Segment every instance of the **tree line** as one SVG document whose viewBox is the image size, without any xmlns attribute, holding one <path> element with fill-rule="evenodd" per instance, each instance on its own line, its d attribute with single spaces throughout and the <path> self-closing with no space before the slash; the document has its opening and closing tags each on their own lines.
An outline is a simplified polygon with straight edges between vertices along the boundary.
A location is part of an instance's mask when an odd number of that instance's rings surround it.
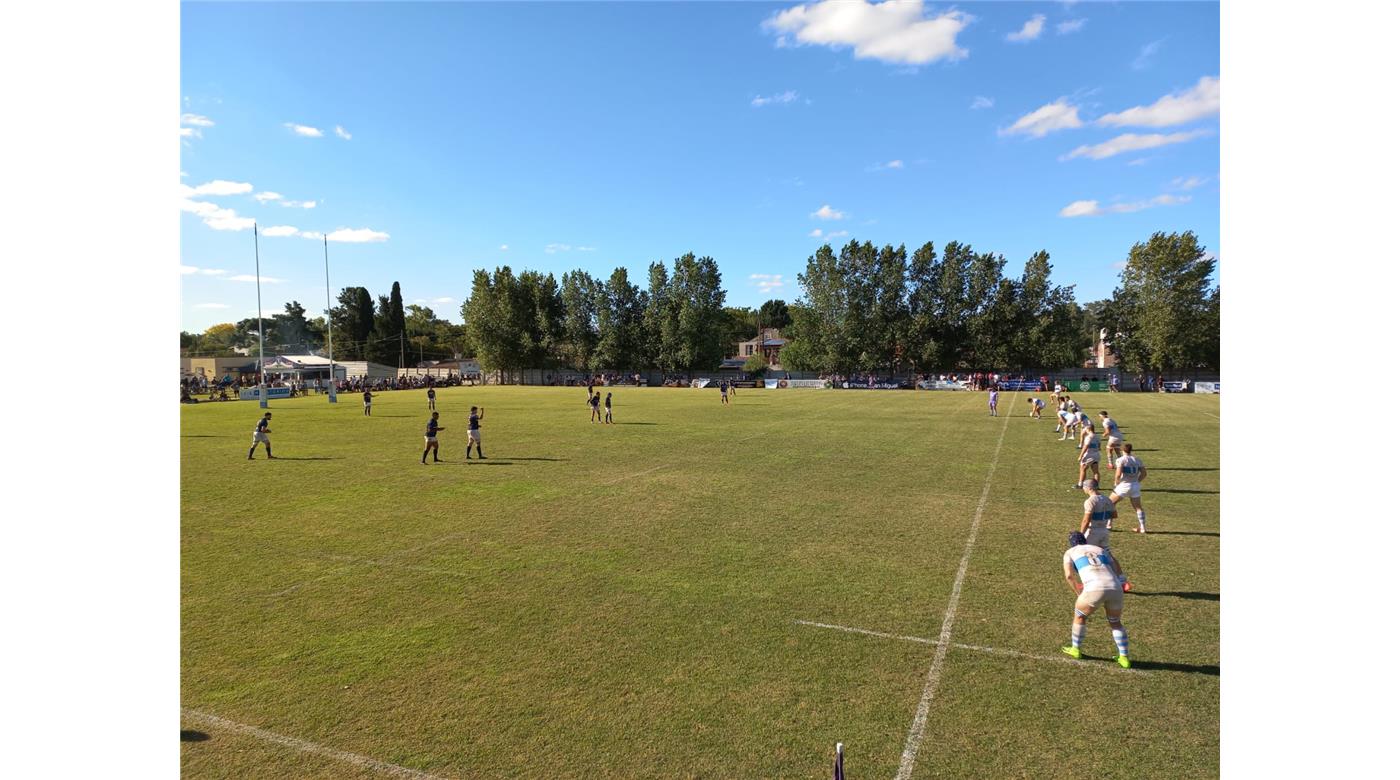
<svg viewBox="0 0 1400 780">
<path fill-rule="evenodd" d="M 688 252 L 671 263 L 650 263 L 644 288 L 619 267 L 604 279 L 578 269 L 556 276 L 505 266 L 474 271 L 460 326 L 438 317 L 428 306 L 404 305 L 399 282 L 377 298 L 364 287 L 343 287 L 329 316 L 310 318 L 297 300 L 261 322 L 270 354 L 324 351 L 328 330 L 338 359 L 412 365 L 420 360 L 477 357 L 486 370 L 512 373 L 531 368 L 628 371 L 654 369 L 677 373 L 714 370 L 742 341 L 769 327 L 781 329 L 788 340 L 780 355 L 784 368 L 797 371 L 901 373 L 988 369 L 1013 371 L 1081 367 L 1103 331 L 1110 350 L 1126 371 L 1171 372 L 1219 369 L 1220 290 L 1210 282 L 1216 262 L 1189 232 L 1155 235 L 1130 249 L 1112 298 L 1077 304 L 1073 287 L 1054 284 L 1049 253 L 1040 250 L 1027 259 L 1018 275 L 1006 276 L 1006 258 L 954 241 L 937 250 L 931 241 L 908 253 L 905 247 L 852 241 L 837 250 L 825 244 L 810 256 L 798 279 L 803 295 L 793 303 L 770 299 L 758 309 L 728 306 L 717 261 Z M 214 325 L 201 334 L 181 333 L 182 354 L 219 355 L 257 345 L 258 319 Z M 748 361 L 746 371 L 762 370 L 762 358 Z"/>
</svg>

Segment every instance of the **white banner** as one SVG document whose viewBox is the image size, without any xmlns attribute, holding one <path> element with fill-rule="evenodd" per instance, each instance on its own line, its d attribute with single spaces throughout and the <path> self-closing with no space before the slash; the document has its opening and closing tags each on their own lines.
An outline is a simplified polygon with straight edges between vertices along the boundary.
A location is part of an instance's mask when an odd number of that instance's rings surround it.
<svg viewBox="0 0 1400 780">
<path fill-rule="evenodd" d="M 287 387 L 267 387 L 267 399 L 286 398 L 291 398 L 291 388 Z M 239 400 L 258 400 L 259 396 L 258 394 L 259 388 L 256 387 L 242 388 L 239 392 Z"/>
<path fill-rule="evenodd" d="M 705 388 L 710 384 L 711 380 L 707 378 L 703 379 L 693 379 L 691 383 L 691 388 Z"/>
<path fill-rule="evenodd" d="M 1198 381 L 1194 383 L 1194 392 L 1199 393 L 1220 394 L 1220 382 L 1204 382 Z"/>
<path fill-rule="evenodd" d="M 966 384 L 962 382 L 947 380 L 921 380 L 916 385 L 918 389 L 929 390 L 967 390 Z"/>
</svg>

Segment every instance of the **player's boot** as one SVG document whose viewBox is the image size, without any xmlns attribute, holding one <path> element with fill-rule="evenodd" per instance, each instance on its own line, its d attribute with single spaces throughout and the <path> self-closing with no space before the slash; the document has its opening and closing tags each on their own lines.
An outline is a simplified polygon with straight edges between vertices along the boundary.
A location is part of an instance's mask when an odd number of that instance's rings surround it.
<svg viewBox="0 0 1400 780">
<path fill-rule="evenodd" d="M 1125 669 L 1129 669 L 1131 666 L 1128 656 L 1124 655 L 1119 655 L 1116 660 L 1119 666 Z"/>
<path fill-rule="evenodd" d="M 1082 654 L 1080 648 L 1071 646 L 1061 648 L 1062 652 L 1072 658 L 1077 660 L 1082 658 Z"/>
</svg>

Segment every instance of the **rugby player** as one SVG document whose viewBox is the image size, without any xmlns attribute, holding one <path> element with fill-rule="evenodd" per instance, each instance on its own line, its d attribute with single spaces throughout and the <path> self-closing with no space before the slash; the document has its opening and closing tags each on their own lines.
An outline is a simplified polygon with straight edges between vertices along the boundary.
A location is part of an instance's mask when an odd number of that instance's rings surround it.
<svg viewBox="0 0 1400 780">
<path fill-rule="evenodd" d="M 1147 533 L 1145 526 L 1146 515 L 1141 503 L 1141 481 L 1147 477 L 1147 470 L 1140 459 L 1133 455 L 1133 445 L 1125 442 L 1122 446 L 1124 454 L 1114 462 L 1115 472 L 1115 486 L 1110 499 L 1115 505 L 1125 497 L 1129 499 L 1136 512 L 1139 533 Z"/>
<path fill-rule="evenodd" d="M 1075 532 L 1069 535 L 1069 547 L 1062 559 L 1064 577 L 1070 588 L 1077 594 L 1070 646 L 1062 647 L 1062 652 L 1077 660 L 1082 657 L 1081 647 L 1087 628 L 1087 619 L 1099 606 L 1103 605 L 1117 650 L 1117 664 L 1124 669 L 1130 668 L 1128 636 L 1121 619 L 1124 592 L 1111 555 L 1101 547 L 1089 544 L 1083 533 Z M 1077 574 L 1079 582 L 1074 581 Z"/>
<path fill-rule="evenodd" d="M 604 424 L 613 424 L 612 415 L 612 393 L 609 391 L 604 402 Z"/>
<path fill-rule="evenodd" d="M 989 411 L 989 415 L 994 417 L 997 416 L 998 391 L 994 385 L 989 391 L 988 401 Z"/>
<path fill-rule="evenodd" d="M 484 406 L 479 411 L 475 405 L 470 408 L 468 439 L 466 454 L 467 459 L 471 459 L 471 448 L 474 442 L 476 446 L 478 459 L 486 459 L 481 450 L 481 437 L 480 424 L 484 417 Z"/>
<path fill-rule="evenodd" d="M 1117 457 L 1122 454 L 1121 449 L 1123 442 L 1122 435 L 1117 423 L 1109 415 L 1105 410 L 1100 412 L 1101 424 L 1107 441 L 1106 449 L 1110 464 L 1115 462 Z"/>
<path fill-rule="evenodd" d="M 433 453 L 434 462 L 441 462 L 438 456 L 438 447 L 437 434 L 446 429 L 438 424 L 439 412 L 433 411 L 429 420 L 427 423 L 425 433 L 425 449 L 422 456 L 422 463 L 426 465 L 426 460 L 429 450 Z"/>
<path fill-rule="evenodd" d="M 248 453 L 248 459 L 252 459 L 258 443 L 263 443 L 266 450 L 267 459 L 274 459 L 271 450 L 270 440 L 269 436 L 270 432 L 270 424 L 271 412 L 266 412 L 262 418 L 257 422 L 253 435 L 253 442 Z"/>
<path fill-rule="evenodd" d="M 1031 409 L 1029 416 L 1033 419 L 1038 420 L 1042 419 L 1041 413 L 1045 405 L 1043 401 L 1037 397 L 1031 397 L 1026 400 L 1031 404 Z"/>
<path fill-rule="evenodd" d="M 1086 495 L 1083 518 L 1080 525 L 1079 532 L 1086 535 L 1089 544 L 1108 550 L 1112 522 L 1117 516 L 1115 505 L 1109 498 L 1099 493 L 1097 480 L 1085 481 L 1083 490 Z M 1112 562 L 1125 592 L 1131 590 L 1131 585 L 1123 574 L 1120 563 L 1115 557 Z"/>
<path fill-rule="evenodd" d="M 364 416 L 371 416 L 371 412 L 372 394 L 368 388 L 363 393 Z"/>
<path fill-rule="evenodd" d="M 1099 437 L 1092 423 L 1085 418 L 1082 422 L 1083 429 L 1080 437 L 1081 447 L 1079 455 L 1079 463 L 1078 480 L 1074 486 L 1075 490 L 1082 488 L 1087 472 L 1092 471 L 1094 480 L 1097 481 L 1100 477 L 1099 471 L 1100 445 Z"/>
</svg>

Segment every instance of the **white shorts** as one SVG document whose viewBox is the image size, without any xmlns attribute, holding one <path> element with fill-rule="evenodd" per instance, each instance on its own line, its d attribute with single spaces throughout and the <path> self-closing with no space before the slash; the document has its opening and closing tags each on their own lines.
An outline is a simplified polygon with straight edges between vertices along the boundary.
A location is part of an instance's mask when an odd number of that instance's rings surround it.
<svg viewBox="0 0 1400 780">
<path fill-rule="evenodd" d="M 365 408 L 370 408 L 371 406 L 371 402 L 367 401 L 363 404 Z"/>
<path fill-rule="evenodd" d="M 253 432 L 253 443 L 271 443 L 268 434 L 261 432 Z"/>
<path fill-rule="evenodd" d="M 1110 531 L 1104 527 L 1096 527 L 1091 524 L 1086 536 L 1088 543 L 1108 550 L 1109 545 Z"/>
<path fill-rule="evenodd" d="M 425 436 L 425 444 L 436 444 L 437 440 L 436 436 Z"/>
<path fill-rule="evenodd" d="M 474 441 L 480 443 L 481 439 L 480 429 L 468 429 L 468 435 L 469 441 Z"/>
<path fill-rule="evenodd" d="M 1108 609 L 1121 614 L 1123 607 L 1123 593 L 1122 589 L 1108 590 L 1086 590 L 1080 593 L 1075 605 L 1076 609 L 1088 615 L 1101 605 Z"/>
<path fill-rule="evenodd" d="M 1116 447 L 1121 447 L 1122 443 L 1122 437 L 1107 437 L 1107 446 L 1111 448 Z"/>
<path fill-rule="evenodd" d="M 1081 457 L 1080 464 L 1082 465 L 1097 464 L 1100 459 L 1098 453 L 1090 453 Z"/>
<path fill-rule="evenodd" d="M 1140 486 L 1140 482 L 1136 481 L 1123 481 L 1114 486 L 1113 493 L 1119 496 L 1123 496 L 1131 498 L 1140 498 L 1141 494 Z"/>
</svg>

